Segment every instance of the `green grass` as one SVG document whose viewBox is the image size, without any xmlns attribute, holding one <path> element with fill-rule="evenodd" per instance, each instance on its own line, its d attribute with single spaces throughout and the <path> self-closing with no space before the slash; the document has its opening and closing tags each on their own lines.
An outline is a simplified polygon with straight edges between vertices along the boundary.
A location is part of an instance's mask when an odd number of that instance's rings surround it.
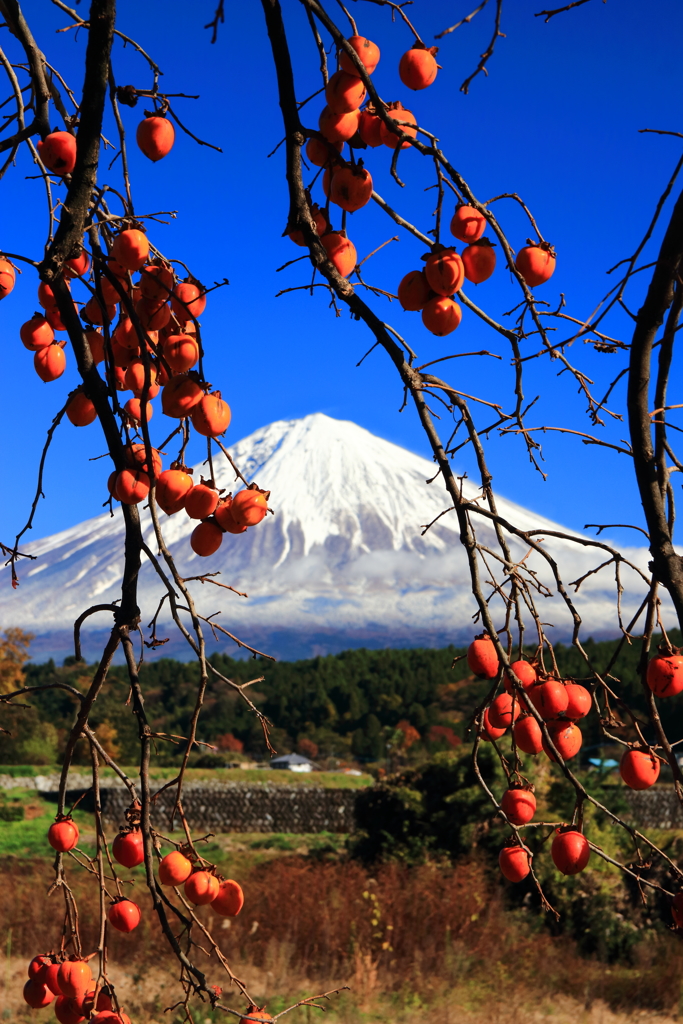
<svg viewBox="0 0 683 1024">
<path fill-rule="evenodd" d="M 19 820 L 0 820 L 0 858 L 8 856 L 50 857 L 55 856 L 47 840 L 47 832 L 56 812 L 56 803 L 39 798 L 35 790 L 14 789 L 10 791 L 0 791 L 0 812 L 12 812 L 6 817 L 14 817 Z M 93 816 L 76 808 L 73 817 L 81 832 L 86 834 L 85 839 L 78 846 L 90 855 L 94 849 L 94 842 L 89 840 L 88 833 L 94 833 Z"/>
<path fill-rule="evenodd" d="M 222 833 L 197 846 L 203 857 L 220 867 L 242 871 L 248 866 L 276 856 L 290 853 L 322 855 L 335 855 L 343 849 L 347 838 L 345 834 L 321 833 L 232 833 Z M 0 791 L 0 857 L 52 858 L 54 854 L 47 841 L 47 832 L 56 812 L 56 802 L 40 799 L 35 790 L 15 789 L 10 791 Z M 81 833 L 79 849 L 90 856 L 94 855 L 95 840 L 93 815 L 76 808 L 73 817 Z M 184 841 L 184 832 L 165 833 L 170 839 L 180 842 Z M 106 830 L 109 841 L 113 839 L 116 829 L 110 825 Z M 131 875 L 142 872 L 142 868 L 132 870 Z M 168 852 L 169 847 L 164 844 L 163 852 Z"/>
<path fill-rule="evenodd" d="M 325 832 L 300 834 L 280 833 L 234 833 L 220 834 L 199 847 L 203 856 L 220 867 L 244 870 L 248 865 L 291 853 L 319 856 L 336 855 L 345 847 L 346 835 Z M 55 855 L 47 841 L 47 832 L 56 812 L 56 801 L 43 799 L 32 789 L 17 788 L 10 790 L 0 790 L 0 857 L 51 858 Z M 323 784 L 334 789 L 344 782 L 351 789 L 372 783 L 371 777 L 344 776 L 340 773 L 300 775 L 284 771 L 255 769 L 226 771 L 192 770 L 188 773 L 189 778 L 212 778 L 229 776 L 245 784 L 272 782 L 279 785 Z M 94 855 L 95 840 L 93 815 L 76 808 L 73 817 L 81 832 L 79 848 L 90 856 Z M 181 832 L 173 832 L 170 837 L 180 842 L 185 838 Z M 113 839 L 116 829 L 111 826 L 106 829 L 109 840 Z"/>
<path fill-rule="evenodd" d="M 0 775 L 7 775 L 13 778 L 22 777 L 33 777 L 42 773 L 44 769 L 31 765 L 0 765 Z"/>
<path fill-rule="evenodd" d="M 359 789 L 372 785 L 374 781 L 371 775 L 352 776 L 339 772 L 322 772 L 300 773 L 275 769 L 210 769 L 188 768 L 185 778 L 189 781 L 215 781 L 237 783 L 248 785 L 270 784 L 296 786 L 315 786 L 325 788 Z M 0 766 L 0 775 L 6 774 L 14 777 L 59 775 L 62 767 L 57 765 L 37 766 L 13 766 Z M 150 774 L 153 780 L 164 781 L 175 777 L 178 771 L 177 767 L 158 767 L 152 769 Z M 102 766 L 100 773 L 103 784 L 108 780 L 116 777 L 112 769 Z M 76 774 L 89 775 L 89 766 L 73 765 L 72 772 Z M 124 766 L 123 770 L 134 781 L 138 778 L 138 768 Z"/>
<path fill-rule="evenodd" d="M 344 848 L 347 838 L 346 834 L 338 833 L 320 832 L 322 833 L 268 833 L 249 840 L 247 845 L 253 850 L 270 850 L 284 852 L 300 852 L 305 848 L 308 853 L 335 853 Z"/>
</svg>

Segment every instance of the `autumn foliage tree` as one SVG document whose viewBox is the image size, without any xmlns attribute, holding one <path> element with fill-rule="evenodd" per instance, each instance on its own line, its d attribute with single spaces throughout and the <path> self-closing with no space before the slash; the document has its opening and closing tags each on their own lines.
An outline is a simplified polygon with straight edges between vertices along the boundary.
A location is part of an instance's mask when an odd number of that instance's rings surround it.
<svg viewBox="0 0 683 1024">
<path fill-rule="evenodd" d="M 10 628 L 3 631 L 0 641 L 0 693 L 10 693 L 20 685 L 24 677 L 23 667 L 29 659 L 29 650 L 33 635 L 18 628 Z"/>
</svg>

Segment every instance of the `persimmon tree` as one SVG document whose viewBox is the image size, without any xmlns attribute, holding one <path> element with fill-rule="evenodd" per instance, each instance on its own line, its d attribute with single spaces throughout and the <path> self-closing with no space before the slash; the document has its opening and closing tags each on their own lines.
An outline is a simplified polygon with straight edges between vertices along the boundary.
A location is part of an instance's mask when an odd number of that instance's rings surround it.
<svg viewBox="0 0 683 1024">
<path fill-rule="evenodd" d="M 578 874 L 595 854 L 636 879 L 641 891 L 664 888 L 648 876 L 654 860 L 668 870 L 674 925 L 683 925 L 682 869 L 641 832 L 600 802 L 570 765 L 582 745 L 580 719 L 596 714 L 605 740 L 622 746 L 621 777 L 629 788 L 646 789 L 658 780 L 662 763 L 669 766 L 679 799 L 683 799 L 683 776 L 673 749 L 681 737 L 667 737 L 656 704 L 683 691 L 683 657 L 667 640 L 665 617 L 683 624 L 683 559 L 674 548 L 675 501 L 671 475 L 683 469 L 673 438 L 681 429 L 668 419 L 682 404 L 669 394 L 669 376 L 683 298 L 683 194 L 674 202 L 658 252 L 649 244 L 683 165 L 680 159 L 662 196 L 655 200 L 648 228 L 629 256 L 611 270 L 617 279 L 593 314 L 567 310 L 564 297 L 553 311 L 536 291 L 553 276 L 558 255 L 541 233 L 531 207 L 512 191 L 485 201 L 439 145 L 439 124 L 421 123 L 408 107 L 407 90 L 439 89 L 436 49 L 424 41 L 402 3 L 374 0 L 413 42 L 398 63 L 396 84 L 406 101 L 388 101 L 377 92 L 372 75 L 381 57 L 381 41 L 363 36 L 361 3 L 352 12 L 339 0 L 333 11 L 319 0 L 301 0 L 310 26 L 309 73 L 318 67 L 326 104 L 317 119 L 308 116 L 310 96 L 297 94 L 286 23 L 279 0 L 262 0 L 275 68 L 284 126 L 289 238 L 308 249 L 314 277 L 296 287 L 327 295 L 331 305 L 345 304 L 390 359 L 429 442 L 437 469 L 435 480 L 445 488 L 443 515 L 455 515 L 466 555 L 480 636 L 474 637 L 467 656 L 472 672 L 491 682 L 489 693 L 474 717 L 473 766 L 496 811 L 511 827 L 510 839 L 499 855 L 502 873 L 514 883 L 531 875 L 547 909 L 524 830 L 550 828 L 552 860 L 563 874 Z M 530 530 L 499 514 L 487 453 L 491 433 L 518 436 L 527 459 L 540 471 L 538 431 L 556 430 L 624 455 L 631 461 L 644 516 L 651 561 L 646 572 L 615 545 L 596 538 L 546 529 Z M 425 331 L 450 340 L 466 316 L 480 319 L 490 330 L 493 343 L 508 349 L 513 369 L 511 395 L 464 393 L 456 377 L 445 381 L 427 368 L 457 357 L 485 357 L 490 352 L 461 352 L 446 342 L 438 358 L 420 364 L 419 355 L 388 320 L 387 301 L 420 314 Z M 365 264 L 375 250 L 360 260 L 346 218 L 374 201 L 386 214 L 392 226 L 424 244 L 424 268 L 409 269 L 400 282 L 370 282 Z M 531 359 L 552 361 L 560 369 L 558 389 L 571 380 L 585 400 L 588 424 L 534 425 L 525 396 L 525 368 Z M 622 637 L 606 669 L 593 664 L 583 645 L 584 627 L 576 594 L 587 578 L 608 570 L 615 574 L 614 628 Z M 536 803 L 523 769 L 531 755 L 547 756 L 575 790 L 575 809 L 570 822 L 533 822 Z M 433 226 L 413 223 L 410 186 L 400 177 L 404 150 L 429 161 L 436 203 Z M 511 328 L 472 300 L 468 287 L 509 271 L 520 292 Z M 570 615 L 573 642 L 586 669 L 581 679 L 562 679 L 547 628 L 551 611 L 559 602 Z M 633 842 L 633 863 L 619 864 L 584 832 L 585 804 L 592 804 L 606 821 L 624 830 Z M 640 669 L 648 710 L 647 719 L 627 706 L 613 670 L 624 644 L 640 643 Z M 596 393 L 588 373 L 570 359 L 570 345 L 579 338 L 620 362 L 603 397 Z M 571 583 L 544 541 L 554 538 L 595 553 L 598 564 Z M 491 792 L 477 763 L 482 741 L 494 744 L 509 785 L 504 794 Z M 473 451 L 479 476 L 480 498 L 468 501 L 451 460 L 466 445 Z M 372 167 L 385 162 L 406 197 L 403 209 L 393 209 L 373 188 Z M 516 251 L 506 228 L 503 200 L 520 205 L 528 219 L 531 238 Z M 502 0 L 496 0 L 490 45 L 460 89 L 466 93 L 475 77 L 486 70 L 501 32 Z M 640 588 L 637 611 L 627 621 L 622 612 L 623 573 Z M 607 419 L 626 419 L 630 438 L 616 445 L 599 434 Z M 625 311 L 634 325 L 630 340 L 614 338 L 609 317 Z M 629 307 L 634 275 L 651 277 L 640 310 Z M 454 428 L 442 435 L 434 408 L 453 414 Z M 547 21 L 589 1 L 536 12 Z M 436 37 L 444 38 L 484 10 L 486 3 Z M 615 387 L 625 377 L 626 397 L 620 408 Z M 495 548 L 482 538 L 482 527 L 494 528 Z M 664 635 L 659 652 L 651 652 L 655 629 Z M 565 328 L 568 335 L 558 342 L 550 332 Z M 615 502 L 614 525 L 624 525 Z"/>
<path fill-rule="evenodd" d="M 436 125 L 423 126 L 402 102 L 379 97 L 371 75 L 381 56 L 379 44 L 364 37 L 343 5 L 343 29 L 318 0 L 301 0 L 310 28 L 309 64 L 319 70 L 327 104 L 312 128 L 296 91 L 286 23 L 278 0 L 261 0 L 272 51 L 285 130 L 286 228 L 292 242 L 306 249 L 315 277 L 301 286 L 347 306 L 390 359 L 431 445 L 447 514 L 456 515 L 482 631 L 468 650 L 469 666 L 492 685 L 473 722 L 475 770 L 482 741 L 494 744 L 509 785 L 504 794 L 488 791 L 492 805 L 510 827 L 510 841 L 501 852 L 501 870 L 512 881 L 535 875 L 526 829 L 551 828 L 553 861 L 565 875 L 580 872 L 593 854 L 670 897 L 676 925 L 683 923 L 680 868 L 653 842 L 597 800 L 569 764 L 581 745 L 580 719 L 596 714 L 606 737 L 624 747 L 622 778 L 633 789 L 650 786 L 668 762 L 680 798 L 683 779 L 656 705 L 683 689 L 683 659 L 665 642 L 657 657 L 649 658 L 654 630 L 663 626 L 660 591 L 668 595 L 680 623 L 683 610 L 683 566 L 673 546 L 674 498 L 670 475 L 682 467 L 667 432 L 668 378 L 682 301 L 683 198 L 676 202 L 658 254 L 643 255 L 683 161 L 679 162 L 645 237 L 620 269 L 620 279 L 592 318 L 547 309 L 535 291 L 552 276 L 557 257 L 525 203 L 513 193 L 483 202 L 440 147 Z M 183 809 L 183 782 L 190 753 L 200 741 L 200 716 L 210 674 L 233 689 L 269 731 L 245 685 L 226 678 L 206 659 L 205 627 L 220 631 L 255 655 L 262 653 L 197 613 L 192 584 L 225 586 L 209 572 L 192 580 L 181 577 L 165 540 L 161 513 L 197 519 L 191 542 L 196 554 L 210 559 L 226 532 L 239 534 L 263 521 L 270 496 L 243 477 L 221 440 L 231 410 L 208 384 L 200 319 L 209 295 L 180 254 L 162 253 L 154 243 L 154 216 L 135 209 L 121 106 L 149 105 L 137 129 L 137 144 L 153 163 L 168 154 L 181 123 L 159 84 L 159 64 L 116 21 L 115 0 L 92 0 L 87 17 L 55 0 L 71 27 L 88 32 L 81 100 L 37 44 L 17 0 L 0 0 L 8 57 L 0 50 L 12 111 L 5 119 L 0 145 L 7 173 L 20 146 L 28 147 L 44 187 L 50 221 L 43 254 L 1 253 L 0 295 L 11 297 L 17 264 L 35 271 L 41 312 L 26 320 L 20 335 L 42 380 L 59 382 L 67 359 L 75 359 L 82 383 L 67 397 L 49 429 L 30 517 L 13 544 L 3 544 L 14 587 L 20 583 L 23 538 L 35 515 L 48 446 L 64 415 L 80 428 L 98 422 L 112 463 L 108 489 L 126 524 L 120 601 L 84 609 L 75 624 L 75 656 L 80 657 L 80 627 L 95 613 L 111 616 L 112 629 L 87 691 L 54 682 L 75 699 L 76 719 L 66 745 L 57 816 L 47 838 L 56 852 L 51 894 L 65 899 L 62 936 L 48 936 L 30 966 L 24 998 L 36 1009 L 53 1003 L 61 1024 L 90 1018 L 100 1024 L 126 1024 L 107 957 L 108 930 L 133 931 L 145 910 L 123 895 L 123 869 L 143 864 L 150 903 L 179 968 L 179 992 L 172 1008 L 189 1021 L 199 1002 L 245 1020 L 271 1020 L 236 974 L 195 908 L 205 904 L 224 917 L 240 913 L 243 897 L 238 881 L 222 878 L 203 856 Z M 646 517 L 652 567 L 646 574 L 613 545 L 557 531 L 555 537 L 595 550 L 616 575 L 615 622 L 624 643 L 640 642 L 649 721 L 630 711 L 610 670 L 597 671 L 582 645 L 582 619 L 558 564 L 540 540 L 551 532 L 524 529 L 499 514 L 486 455 L 488 436 L 494 431 L 517 434 L 528 457 L 537 462 L 538 446 L 523 395 L 526 358 L 556 360 L 582 391 L 593 431 L 613 412 L 608 403 L 614 387 L 598 399 L 585 372 L 571 362 L 566 349 L 579 336 L 627 361 L 614 380 L 626 377 L 630 441 L 616 447 L 572 426 L 559 427 L 622 452 L 632 461 Z M 429 371 L 378 306 L 395 292 L 366 282 L 345 219 L 371 202 L 425 247 L 425 268 L 409 269 L 396 289 L 402 307 L 421 314 L 425 330 L 449 338 L 467 315 L 479 318 L 512 356 L 514 384 L 508 406 L 483 394 L 473 398 Z M 184 841 L 175 843 L 154 827 L 150 765 L 153 743 L 168 741 L 148 722 L 133 637 L 150 613 L 148 647 L 160 646 L 156 623 L 165 607 L 199 665 L 199 685 L 180 770 L 166 786 L 176 792 L 170 824 L 180 823 Z M 125 657 L 140 740 L 139 783 L 129 778 L 90 726 L 90 715 L 118 649 Z M 387 159 L 398 182 L 401 153 L 411 148 L 434 168 L 436 226 L 417 225 L 373 191 L 372 161 Z M 524 775 L 525 756 L 548 756 L 577 793 L 574 815 L 569 822 L 534 823 L 535 801 Z M 78 829 L 66 804 L 68 771 L 77 742 L 84 737 L 90 748 L 96 831 L 96 856 L 80 851 Z M 398 3 L 374 0 L 407 27 L 415 41 L 399 63 L 398 77 L 406 89 L 439 88 L 437 59 Z M 576 680 L 562 679 L 546 629 L 545 605 L 558 600 L 569 610 L 574 643 L 585 659 L 585 676 Z M 464 281 L 483 282 L 505 267 L 520 289 L 514 327 L 505 326 L 469 298 Z M 583 832 L 583 810 L 589 802 L 634 840 L 634 861 L 619 865 Z M 74 865 L 91 874 L 101 921 L 96 950 L 84 949 L 69 872 Z M 112 768 L 131 795 L 126 820 L 116 838 L 106 834 L 100 808 L 101 766 Z M 516 252 L 493 203 L 505 199 L 522 205 L 535 238 Z M 116 84 L 116 41 L 134 46 L 152 87 Z M 451 460 L 463 444 L 475 451 L 482 500 L 467 501 Z M 138 608 L 137 581 L 143 558 L 152 565 L 165 589 L 157 610 Z M 191 431 L 207 439 L 207 480 L 193 481 L 184 460 Z M 627 568 L 640 580 L 643 600 L 630 622 L 622 619 L 620 573 Z M 197 963 L 195 951 L 204 946 L 245 1007 L 228 1006 L 217 979 Z M 636 326 L 629 343 L 606 334 L 609 312 L 626 307 Z M 213 459 L 228 458 L 238 481 L 235 495 L 221 495 L 214 484 Z M 119 135 L 114 178 L 101 161 L 105 115 Z M 636 272 L 652 271 L 646 299 L 638 314 L 628 308 L 628 289 Z M 163 415 L 177 423 L 154 447 L 149 419 L 157 394 Z M 496 0 L 491 44 L 462 90 L 485 68 L 500 33 L 503 0 Z M 456 420 L 451 437 L 441 438 L 430 403 L 439 402 Z M 18 713 L 19 698 L 43 687 L 20 686 L 0 697 L 8 716 Z M 672 879 L 668 888 L 647 877 L 649 861 L 664 861 Z M 142 539 L 140 505 L 152 521 L 157 552 Z M 549 316 L 574 332 L 558 343 L 549 334 Z M 547 578 L 511 548 L 520 542 L 535 556 Z M 463 249 L 445 243 L 451 193 L 457 203 L 449 229 Z M 226 12 L 221 2 L 209 24 L 216 40 Z M 480 540 L 482 521 L 493 526 L 496 549 Z M 166 470 L 160 454 L 174 443 L 179 451 Z M 317 171 L 305 182 L 302 149 Z M 471 402 L 488 410 L 481 426 Z M 525 355 L 529 340 L 541 350 Z"/>
<path fill-rule="evenodd" d="M 64 416 L 79 428 L 99 423 L 111 462 L 108 484 L 111 504 L 119 503 L 125 524 L 124 565 L 119 602 L 85 608 L 74 624 L 75 657 L 81 659 L 81 627 L 92 615 L 108 615 L 113 627 L 86 692 L 62 682 L 40 686 L 20 686 L 23 634 L 8 633 L 3 652 L 16 670 L 7 672 L 1 700 L 10 719 L 21 711 L 21 696 L 57 686 L 74 697 L 76 716 L 66 747 L 58 797 L 58 813 L 46 839 L 55 851 L 54 879 L 48 895 L 65 900 L 62 934 L 45 935 L 45 947 L 31 962 L 23 998 L 36 1010 L 53 1004 L 60 1024 L 75 1024 L 89 1017 L 98 1024 L 129 1024 L 107 962 L 108 931 L 132 932 L 147 912 L 155 914 L 179 970 L 179 987 L 171 1007 L 184 1020 L 193 1021 L 192 1006 L 201 1003 L 236 1017 L 259 1021 L 273 1020 L 250 996 L 247 983 L 237 977 L 197 909 L 208 905 L 221 917 L 238 915 L 244 900 L 239 882 L 223 878 L 204 856 L 183 812 L 182 789 L 189 756 L 199 743 L 198 722 L 210 674 L 235 691 L 261 721 L 267 741 L 268 723 L 249 698 L 248 683 L 234 683 L 207 661 L 204 629 L 207 624 L 256 656 L 258 651 L 196 611 L 191 583 L 228 587 L 209 573 L 187 580 L 181 576 L 165 541 L 160 517 L 185 511 L 197 524 L 190 539 L 194 552 L 207 559 L 218 549 L 226 532 L 238 535 L 262 522 L 268 510 L 268 494 L 243 477 L 220 440 L 230 421 L 230 407 L 208 383 L 200 319 L 211 291 L 194 278 L 181 253 L 164 254 L 154 244 L 153 227 L 160 214 L 144 214 L 135 208 L 122 107 L 148 106 L 135 132 L 137 145 L 154 164 L 173 148 L 176 126 L 192 135 L 175 114 L 171 96 L 159 91 L 160 68 L 153 57 L 117 26 L 115 0 L 93 0 L 86 17 L 57 0 L 70 29 L 87 30 L 83 90 L 79 100 L 49 55 L 42 53 L 17 0 L 0 3 L 8 55 L 0 51 L 13 112 L 4 119 L 0 151 L 7 154 L 1 175 L 10 170 L 20 146 L 28 147 L 46 193 L 48 231 L 43 254 L 4 252 L 0 261 L 0 295 L 11 296 L 18 265 L 36 274 L 38 311 L 21 326 L 21 342 L 33 355 L 34 369 L 45 383 L 59 382 L 68 359 L 75 359 L 82 382 L 74 392 L 61 396 L 62 406 L 49 429 L 29 518 L 13 544 L 2 544 L 15 589 L 19 585 L 23 538 L 32 523 L 42 491 L 43 470 L 50 443 Z M 200 666 L 199 681 L 188 736 L 178 738 L 156 733 L 148 720 L 133 639 L 142 630 L 136 587 L 143 557 L 153 565 L 165 591 L 151 619 L 146 645 L 152 649 L 166 642 L 156 634 L 159 616 L 165 605 Z M 123 650 L 140 738 L 139 781 L 130 779 L 90 723 L 91 712 L 119 649 Z M 78 740 L 84 738 L 90 749 L 97 849 L 92 857 L 79 847 L 79 830 L 66 803 L 68 773 Z M 184 839 L 175 843 L 154 828 L 150 765 L 154 743 L 185 741 L 178 775 L 162 788 L 176 791 L 169 828 L 180 827 Z M 84 948 L 69 871 L 75 865 L 91 874 L 100 923 L 96 950 Z M 105 833 L 100 804 L 100 770 L 110 767 L 129 791 L 131 804 L 117 836 Z M 134 47 L 151 81 L 148 88 L 116 84 L 115 43 Z M 195 482 L 183 460 L 192 431 L 206 441 L 207 477 Z M 150 911 L 125 896 L 125 870 L 144 864 Z M 212 469 L 216 456 L 230 460 L 238 487 L 235 495 L 219 492 Z M 105 116 L 118 135 L 114 177 L 109 178 L 101 160 Z M 159 393 L 166 438 L 153 447 L 150 430 L 153 402 Z M 152 520 L 157 552 L 143 540 L 139 507 L 144 501 Z M 223 978 L 209 977 L 194 955 L 199 948 L 210 953 Z M 239 1010 L 224 1003 L 221 989 L 227 980 Z M 178 454 L 164 470 L 161 453 L 174 445 Z"/>
</svg>

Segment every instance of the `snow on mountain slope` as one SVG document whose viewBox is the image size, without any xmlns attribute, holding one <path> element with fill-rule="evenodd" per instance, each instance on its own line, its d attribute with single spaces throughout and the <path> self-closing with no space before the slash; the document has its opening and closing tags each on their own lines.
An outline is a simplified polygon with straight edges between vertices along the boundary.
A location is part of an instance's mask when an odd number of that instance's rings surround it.
<svg viewBox="0 0 683 1024">
<path fill-rule="evenodd" d="M 220 580 L 250 594 L 247 600 L 209 585 L 192 584 L 200 608 L 205 614 L 223 608 L 219 622 L 246 639 L 279 636 L 278 646 L 291 652 L 291 636 L 302 637 L 302 651 L 333 649 L 365 642 L 375 645 L 458 642 L 470 635 L 473 604 L 455 516 L 448 512 L 422 537 L 422 527 L 450 505 L 440 481 L 426 483 L 434 474 L 434 463 L 375 436 L 353 423 L 315 414 L 302 419 L 272 423 L 234 445 L 229 451 L 248 479 L 271 491 L 270 503 L 276 514 L 241 536 L 226 535 L 217 555 L 203 560 L 193 553 L 188 540 L 196 523 L 182 512 L 164 520 L 165 537 L 184 576 L 220 570 Z M 117 597 L 122 565 L 123 521 L 118 509 L 26 546 L 38 561 L 22 565 L 20 589 L 11 591 L 6 569 L 0 576 L 0 623 L 52 634 L 69 629 L 79 613 L 92 604 L 110 602 Z M 612 571 L 607 577 L 592 578 L 583 586 L 576 603 L 594 635 L 615 633 Z M 565 580 L 570 581 L 604 559 L 604 553 L 580 548 L 568 541 L 549 539 L 546 545 L 561 564 Z M 150 620 L 162 591 L 154 569 L 146 562 L 139 581 L 143 624 Z M 562 528 L 501 498 L 498 513 L 523 530 Z M 565 635 L 571 621 L 560 600 L 553 598 L 551 611 L 544 602 L 543 614 Z M 235 489 L 234 472 L 223 457 L 215 463 L 218 487 Z M 476 527 L 481 544 L 496 546 L 492 526 L 483 519 Z M 142 510 L 144 536 L 153 551 L 156 543 L 148 513 Z M 512 540 L 513 557 L 523 558 L 527 548 Z M 626 591 L 625 613 L 640 600 Z M 465 480 L 464 492 L 471 501 L 479 492 Z M 630 555 L 644 566 L 647 553 L 635 549 Z M 545 582 L 555 590 L 537 555 L 532 565 L 543 570 Z M 91 625 L 106 626 L 107 616 L 99 616 Z M 203 467 L 196 467 L 194 477 L 198 481 Z M 633 584 L 626 571 L 624 584 Z"/>
</svg>

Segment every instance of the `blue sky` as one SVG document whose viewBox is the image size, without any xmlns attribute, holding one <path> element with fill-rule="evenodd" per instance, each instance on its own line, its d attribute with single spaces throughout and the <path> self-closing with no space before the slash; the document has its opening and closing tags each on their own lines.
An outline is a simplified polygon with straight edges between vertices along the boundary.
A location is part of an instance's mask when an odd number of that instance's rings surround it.
<svg viewBox="0 0 683 1024">
<path fill-rule="evenodd" d="M 288 214 L 282 150 L 266 158 L 283 135 L 269 48 L 259 2 L 233 5 L 215 46 L 204 28 L 214 4 L 121 0 L 118 25 L 151 52 L 164 71 L 163 90 L 201 94 L 201 100 L 175 100 L 176 110 L 194 133 L 224 148 L 222 156 L 179 134 L 172 154 L 155 166 L 130 147 L 136 211 L 178 211 L 169 224 L 150 227 L 150 238 L 168 255 L 185 260 L 205 284 L 228 277 L 231 285 L 212 295 L 203 322 L 210 377 L 234 410 L 228 440 L 236 441 L 265 423 L 318 411 L 353 421 L 409 449 L 430 455 L 412 408 L 398 415 L 402 390 L 392 365 L 378 349 L 356 369 L 372 340 L 363 326 L 330 311 L 321 291 L 274 296 L 279 289 L 306 283 L 310 273 L 304 261 L 278 273 L 275 269 L 302 252 L 280 236 Z M 379 43 L 383 56 L 374 78 L 385 100 L 401 99 L 441 140 L 443 148 L 482 201 L 501 192 L 519 192 L 558 251 L 557 272 L 537 295 L 555 306 L 564 292 L 569 314 L 585 318 L 610 284 L 604 271 L 633 250 L 679 155 L 681 141 L 637 132 L 642 127 L 680 130 L 681 77 L 679 47 L 683 16 L 679 0 L 663 0 L 649 18 L 638 0 L 589 3 L 546 24 L 533 15 L 543 2 L 509 2 L 488 77 L 478 76 L 466 97 L 458 89 L 490 39 L 493 11 L 488 8 L 471 23 L 441 41 L 439 77 L 430 89 L 410 95 L 397 78 L 398 59 L 411 43 L 410 31 L 372 3 L 351 3 L 361 32 Z M 532 469 L 518 438 L 491 439 L 490 466 L 500 493 L 576 529 L 586 522 L 642 522 L 627 457 L 585 446 L 573 438 L 545 435 L 547 483 Z M 0 537 L 6 544 L 23 524 L 31 502 L 45 431 L 77 379 L 73 357 L 63 378 L 47 386 L 38 379 L 17 330 L 36 308 L 37 277 L 29 268 L 0 309 L 4 366 L 0 430 L 10 497 L 0 508 Z M 97 425 L 79 431 L 66 422 L 58 432 L 48 461 L 44 490 L 32 537 L 44 536 L 98 513 L 106 496 L 108 460 L 88 461 L 105 451 Z M 459 389 L 511 406 L 512 373 L 506 346 L 466 311 L 459 330 L 444 340 L 426 333 L 418 316 L 374 298 L 370 301 L 418 352 L 420 363 L 449 353 L 488 348 L 503 359 L 458 359 L 442 365 L 443 376 Z M 0 243 L 4 249 L 40 258 L 46 220 L 44 194 L 26 154 L 4 178 Z M 400 172 L 407 186 L 401 190 L 389 176 L 390 152 L 384 148 L 368 152 L 366 160 L 379 193 L 427 231 L 434 203 L 429 162 L 412 151 L 402 154 Z M 528 425 L 566 425 L 593 433 L 574 383 L 554 362 L 528 362 L 525 394 L 539 397 Z M 31 0 L 24 7 L 46 54 L 79 93 L 85 33 L 56 33 L 70 19 L 42 0 Z M 406 272 L 419 265 L 423 246 L 404 234 L 367 264 L 366 280 L 391 291 Z M 284 0 L 301 99 L 319 87 L 317 58 L 300 5 Z M 349 217 L 348 231 L 362 257 L 397 232 L 392 222 L 374 205 Z M 473 2 L 422 1 L 409 9 L 426 42 L 469 12 Z M 601 355 L 578 341 L 569 357 L 595 380 L 600 398 L 625 357 Z M 508 274 L 499 268 L 491 281 L 469 291 L 496 318 L 519 301 Z M 140 57 L 116 44 L 117 83 L 149 88 L 150 76 Z M 518 249 L 530 233 L 516 205 L 500 202 L 496 213 Z M 629 341 L 630 325 L 626 315 L 612 319 L 608 332 Z M 173 427 L 157 408 L 151 431 L 158 441 Z M 122 111 L 131 140 L 144 105 Z M 322 101 L 318 96 L 304 110 L 306 123 L 315 126 Z M 601 433 L 611 441 L 626 436 L 623 424 L 611 423 Z M 463 451 L 455 464 L 472 475 L 471 458 Z M 617 387 L 614 408 L 620 407 L 624 392 Z"/>
</svg>

